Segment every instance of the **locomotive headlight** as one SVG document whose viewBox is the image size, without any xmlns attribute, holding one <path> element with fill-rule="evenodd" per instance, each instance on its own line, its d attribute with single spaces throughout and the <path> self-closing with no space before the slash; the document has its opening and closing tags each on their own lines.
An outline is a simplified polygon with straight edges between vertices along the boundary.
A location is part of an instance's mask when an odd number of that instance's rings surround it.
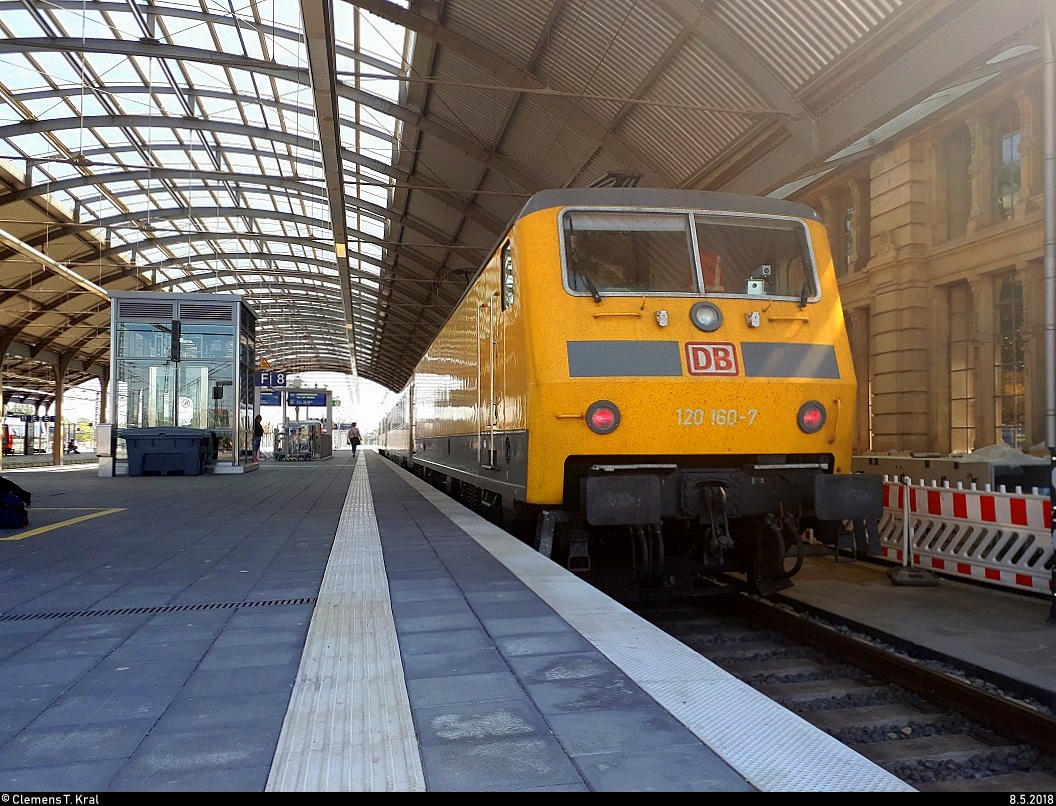
<svg viewBox="0 0 1056 806">
<path fill-rule="evenodd" d="M 808 401 L 801 406 L 797 415 L 797 421 L 800 428 L 804 433 L 811 434 L 818 432 L 825 424 L 827 415 L 825 407 L 819 401 Z"/>
<path fill-rule="evenodd" d="M 718 329 L 722 322 L 722 314 L 718 307 L 712 303 L 707 301 L 702 301 L 695 304 L 692 308 L 690 313 L 690 317 L 694 325 L 699 329 L 705 332 L 712 332 Z"/>
<path fill-rule="evenodd" d="M 586 421 L 589 428 L 597 434 L 608 434 L 615 430 L 620 421 L 619 411 L 615 404 L 606 400 L 601 400 L 592 404 L 588 409 L 586 415 Z"/>
</svg>

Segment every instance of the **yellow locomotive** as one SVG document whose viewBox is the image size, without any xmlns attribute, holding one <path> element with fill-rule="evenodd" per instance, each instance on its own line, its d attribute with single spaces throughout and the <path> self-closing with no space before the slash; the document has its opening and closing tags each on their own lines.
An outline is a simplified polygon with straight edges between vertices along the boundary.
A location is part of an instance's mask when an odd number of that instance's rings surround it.
<svg viewBox="0 0 1056 806">
<path fill-rule="evenodd" d="M 644 585 L 723 571 L 744 572 L 757 591 L 768 593 L 788 586 L 802 559 L 801 536 L 807 526 L 824 531 L 866 525 L 882 513 L 880 478 L 850 474 L 856 382 L 826 233 L 816 213 L 800 203 L 732 194 L 640 188 L 587 188 L 542 191 L 531 198 L 509 226 L 380 426 L 380 451 L 463 501 L 514 528 L 528 524 L 535 547 L 574 570 L 588 570 L 593 543 L 626 534 L 627 555 Z"/>
</svg>

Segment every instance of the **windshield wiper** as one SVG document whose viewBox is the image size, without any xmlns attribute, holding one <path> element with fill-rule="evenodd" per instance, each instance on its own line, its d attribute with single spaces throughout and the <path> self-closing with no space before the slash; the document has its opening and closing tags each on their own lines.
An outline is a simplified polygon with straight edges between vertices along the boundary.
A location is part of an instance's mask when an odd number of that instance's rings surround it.
<svg viewBox="0 0 1056 806">
<path fill-rule="evenodd" d="M 575 247 L 575 235 L 571 216 L 568 217 L 569 241 L 573 276 L 577 280 L 582 280 L 591 292 L 596 305 L 600 303 L 602 298 L 594 282 L 586 275 L 579 270 L 579 266 L 578 253 Z"/>
<path fill-rule="evenodd" d="M 592 280 L 587 276 L 582 274 L 577 271 L 575 276 L 583 281 L 591 292 L 594 299 L 595 303 L 601 303 L 602 298 L 598 289 Z"/>
</svg>

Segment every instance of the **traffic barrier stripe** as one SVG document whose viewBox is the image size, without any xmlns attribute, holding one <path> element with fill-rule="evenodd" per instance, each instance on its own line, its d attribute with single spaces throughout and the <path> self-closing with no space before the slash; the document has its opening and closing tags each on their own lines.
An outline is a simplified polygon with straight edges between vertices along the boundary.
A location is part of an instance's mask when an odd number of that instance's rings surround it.
<svg viewBox="0 0 1056 806">
<path fill-rule="evenodd" d="M 916 488 L 910 487 L 910 512 L 974 521 L 1051 530 L 1052 526 L 1052 505 L 1048 497 L 1037 494 L 1013 493 L 996 493 L 985 491 L 959 491 L 952 488 Z M 902 509 L 904 487 L 885 483 L 885 507 L 889 507 L 892 500 L 897 500 L 897 506 Z M 889 486 L 896 487 L 896 492 L 888 491 Z"/>
<path fill-rule="evenodd" d="M 914 555 L 913 565 L 919 567 L 930 566 L 929 570 L 935 570 L 951 576 L 960 576 L 1020 589 L 1025 589 L 1040 593 L 1050 593 L 1052 589 L 1051 580 L 1021 573 L 1006 573 L 994 568 L 987 568 L 967 563 L 956 563 L 952 568 L 943 560 L 934 557 L 926 564 L 920 555 Z M 902 565 L 902 554 L 900 550 L 884 547 L 882 553 L 883 558 L 897 564 Z"/>
<path fill-rule="evenodd" d="M 1052 593 L 1052 570 L 1056 562 L 1052 531 L 1052 504 L 1049 498 L 1035 490 L 1030 493 L 1000 491 L 955 488 L 885 477 L 883 491 L 884 513 L 880 521 L 881 559 L 903 565 L 907 510 L 912 565 L 944 575 L 967 578 L 1018 590 L 1047 594 Z"/>
</svg>

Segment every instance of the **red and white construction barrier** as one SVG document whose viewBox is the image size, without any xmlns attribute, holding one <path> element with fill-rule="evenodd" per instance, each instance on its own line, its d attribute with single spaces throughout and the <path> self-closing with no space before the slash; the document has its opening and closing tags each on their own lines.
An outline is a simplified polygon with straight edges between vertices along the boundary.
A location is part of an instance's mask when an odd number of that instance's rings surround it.
<svg viewBox="0 0 1056 806">
<path fill-rule="evenodd" d="M 998 490 L 941 486 L 936 482 L 912 482 L 884 476 L 884 511 L 879 524 L 882 557 L 899 565 L 908 565 L 944 575 L 969 578 L 994 585 L 1046 594 L 1050 592 L 1054 557 L 1051 502 L 1048 493 Z"/>
</svg>

